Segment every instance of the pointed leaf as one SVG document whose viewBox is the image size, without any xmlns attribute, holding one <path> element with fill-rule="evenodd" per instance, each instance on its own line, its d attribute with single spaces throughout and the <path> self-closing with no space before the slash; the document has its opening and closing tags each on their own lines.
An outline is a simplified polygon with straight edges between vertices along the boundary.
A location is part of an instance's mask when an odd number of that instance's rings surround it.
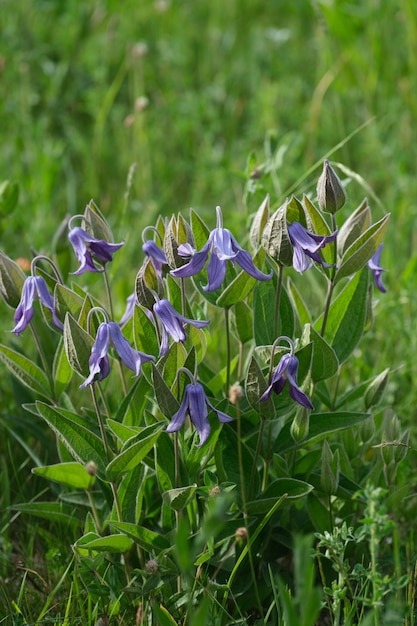
<svg viewBox="0 0 417 626">
<path fill-rule="evenodd" d="M 312 341 L 314 347 L 313 352 L 311 370 L 311 377 L 314 383 L 332 377 L 338 371 L 339 363 L 335 351 L 320 334 L 316 332 L 310 324 L 306 324 L 304 328 L 301 340 L 301 345 L 306 345 Z"/>
<path fill-rule="evenodd" d="M 90 539 L 88 535 L 79 539 L 74 545 L 74 547 L 77 551 L 80 547 L 84 553 L 85 550 L 91 550 L 99 552 L 106 552 L 116 554 L 127 552 L 132 547 L 132 540 L 124 534 L 118 534 L 116 535 L 108 535 L 104 537 L 94 538 Z"/>
<path fill-rule="evenodd" d="M 272 345 L 279 335 L 293 336 L 295 323 L 293 310 L 286 289 L 282 285 L 279 312 L 277 330 L 275 331 L 276 302 L 277 278 L 275 275 L 272 280 L 263 282 L 258 282 L 254 291 L 253 308 L 254 332 L 255 342 L 257 346 L 264 345 Z"/>
<path fill-rule="evenodd" d="M 144 549 L 152 553 L 158 553 L 162 550 L 166 550 L 172 547 L 172 543 L 166 537 L 151 530 L 131 523 L 111 521 L 110 523 L 111 527 L 131 538 L 134 542 L 139 544 Z"/>
<path fill-rule="evenodd" d="M 158 356 L 159 352 L 159 346 L 155 327 L 152 321 L 148 317 L 143 307 L 139 306 L 135 306 L 134 310 L 133 321 L 134 343 L 136 349 L 150 355 Z"/>
<path fill-rule="evenodd" d="M 109 464 L 106 469 L 106 475 L 110 481 L 116 481 L 123 474 L 136 468 L 142 461 L 155 444 L 161 433 L 165 425 L 159 422 L 150 426 L 143 428 L 140 433 L 128 440 L 124 445 L 121 452 Z"/>
<path fill-rule="evenodd" d="M 248 514 L 255 515 L 263 515 L 268 512 L 278 499 L 286 495 L 286 500 L 292 500 L 299 499 L 309 494 L 314 489 L 313 485 L 303 481 L 291 478 L 283 478 L 273 481 L 257 500 L 254 500 L 247 503 L 247 508 Z"/>
<path fill-rule="evenodd" d="M 242 270 L 236 277 L 224 290 L 218 298 L 216 302 L 216 305 L 223 308 L 229 307 L 245 299 L 259 281 Z M 256 266 L 261 268 L 265 257 L 265 252 L 263 248 L 260 248 L 253 259 Z"/>
<path fill-rule="evenodd" d="M 64 324 L 64 342 L 67 358 L 69 363 L 74 370 L 85 379 L 89 374 L 89 360 L 93 343 L 93 339 L 78 323 L 68 312 Z"/>
<path fill-rule="evenodd" d="M 180 405 L 178 401 L 172 393 L 170 388 L 168 387 L 156 366 L 152 363 L 154 390 L 157 403 L 162 413 L 165 417 L 170 418 L 178 411 Z"/>
<path fill-rule="evenodd" d="M 33 473 L 75 489 L 90 489 L 95 481 L 95 476 L 89 473 L 84 465 L 77 462 L 70 462 L 68 463 L 61 463 L 53 465 L 34 468 L 32 470 Z"/>
<path fill-rule="evenodd" d="M 54 357 L 53 366 L 53 376 L 55 387 L 55 392 L 57 399 L 62 394 L 72 379 L 73 374 L 73 370 L 70 365 L 67 358 L 63 338 L 61 338 Z"/>
<path fill-rule="evenodd" d="M 271 419 L 275 418 L 275 410 L 273 402 L 270 398 L 264 401 L 260 402 L 259 399 L 266 390 L 268 385 L 255 358 L 252 356 L 247 375 L 245 385 L 246 394 L 248 401 L 262 418 Z"/>
<path fill-rule="evenodd" d="M 10 371 L 22 384 L 43 397 L 50 398 L 51 392 L 48 379 L 45 373 L 34 363 L 26 357 L 6 346 L 0 344 L 0 359 L 7 367 Z"/>
<path fill-rule="evenodd" d="M 194 497 L 197 487 L 197 483 L 189 486 L 178 488 L 171 489 L 167 491 L 162 494 L 163 501 L 171 508 L 176 511 L 180 511 L 188 505 Z"/>
</svg>

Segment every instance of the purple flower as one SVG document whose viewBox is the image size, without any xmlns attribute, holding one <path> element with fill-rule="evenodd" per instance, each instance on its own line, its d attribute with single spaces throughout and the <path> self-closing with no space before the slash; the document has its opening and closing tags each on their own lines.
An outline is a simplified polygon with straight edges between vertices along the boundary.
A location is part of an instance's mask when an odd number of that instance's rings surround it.
<svg viewBox="0 0 417 626">
<path fill-rule="evenodd" d="M 383 242 L 379 247 L 375 254 L 371 258 L 367 264 L 372 273 L 375 284 L 378 290 L 383 293 L 386 293 L 386 289 L 382 282 L 382 274 L 385 270 L 380 266 L 380 259 L 384 245 Z"/>
<path fill-rule="evenodd" d="M 180 278 L 193 276 L 200 272 L 204 267 L 210 252 L 210 258 L 207 267 L 208 283 L 203 289 L 207 291 L 214 291 L 220 287 L 224 279 L 226 271 L 226 261 L 229 260 L 233 263 L 238 263 L 242 269 L 257 280 L 268 280 L 272 277 L 272 273 L 266 274 L 257 269 L 252 260 L 250 253 L 241 248 L 229 230 L 222 227 L 222 216 L 220 207 L 217 207 L 217 227 L 210 234 L 207 242 L 203 248 L 199 251 L 195 251 L 189 244 L 181 244 L 178 248 L 178 252 L 180 256 L 191 257 L 190 261 L 186 264 L 176 269 L 171 271 L 172 275 Z"/>
<path fill-rule="evenodd" d="M 329 236 L 323 236 L 312 233 L 306 229 L 298 222 L 288 224 L 288 231 L 291 242 L 293 246 L 293 267 L 297 272 L 302 273 L 313 265 L 313 260 L 327 268 L 332 266 L 324 262 L 317 251 L 322 248 L 328 243 L 333 242 L 337 235 L 337 230 Z"/>
<path fill-rule="evenodd" d="M 290 386 L 289 391 L 291 398 L 304 407 L 310 409 L 314 408 L 310 400 L 304 392 L 302 392 L 297 383 L 298 368 L 299 362 L 296 356 L 289 354 L 285 354 L 281 359 L 278 364 L 270 379 L 268 388 L 260 398 L 261 401 L 268 399 L 273 391 L 277 394 L 281 393 L 288 379 Z"/>
<path fill-rule="evenodd" d="M 142 249 L 145 254 L 149 257 L 156 271 L 160 275 L 162 272 L 162 266 L 168 263 L 165 254 L 154 241 L 148 240 L 143 243 Z"/>
<path fill-rule="evenodd" d="M 162 336 L 160 350 L 160 356 L 167 353 L 169 346 L 169 337 L 170 335 L 175 342 L 184 342 L 186 339 L 186 335 L 184 329 L 184 324 L 187 323 L 199 328 L 206 327 L 209 323 L 209 321 L 198 321 L 187 318 L 178 313 L 167 299 L 161 299 L 154 304 L 153 309 L 154 312 L 160 321 L 162 326 Z"/>
<path fill-rule="evenodd" d="M 102 380 L 108 376 L 110 371 L 108 352 L 111 342 L 125 366 L 131 370 L 138 376 L 141 371 L 141 366 L 143 362 L 154 360 L 154 357 L 138 351 L 132 348 L 127 340 L 122 334 L 118 324 L 114 322 L 104 322 L 99 325 L 97 332 L 96 339 L 93 345 L 89 362 L 90 373 L 88 377 L 79 388 L 84 388 L 94 382 Z"/>
<path fill-rule="evenodd" d="M 109 243 L 103 240 L 99 240 L 88 234 L 85 230 L 80 227 L 76 227 L 71 229 L 68 236 L 80 265 L 79 269 L 73 275 L 80 275 L 86 271 L 97 272 L 104 271 L 94 265 L 94 259 L 103 265 L 108 262 L 112 262 L 112 255 L 125 243 Z"/>
<path fill-rule="evenodd" d="M 135 305 L 138 304 L 137 296 L 136 292 L 133 292 L 126 300 L 126 306 L 125 311 L 119 323 L 120 328 L 121 327 L 129 321 L 133 315 L 135 309 Z"/>
<path fill-rule="evenodd" d="M 21 299 L 16 309 L 14 316 L 15 327 L 13 328 L 12 332 L 19 335 L 23 332 L 33 317 L 33 306 L 34 300 L 39 299 L 42 305 L 46 307 L 51 312 L 53 323 L 62 331 L 63 325 L 57 317 L 55 312 L 54 299 L 48 288 L 44 278 L 39 276 L 30 276 L 25 279 L 22 291 Z"/>
<path fill-rule="evenodd" d="M 210 425 L 207 418 L 208 414 L 207 404 L 217 415 L 221 423 L 232 421 L 231 417 L 215 408 L 208 399 L 201 384 L 194 382 L 186 385 L 183 398 L 180 409 L 172 416 L 171 421 L 165 432 L 176 432 L 182 427 L 187 416 L 189 416 L 199 435 L 199 446 L 203 445 L 206 441 L 210 433 Z"/>
</svg>

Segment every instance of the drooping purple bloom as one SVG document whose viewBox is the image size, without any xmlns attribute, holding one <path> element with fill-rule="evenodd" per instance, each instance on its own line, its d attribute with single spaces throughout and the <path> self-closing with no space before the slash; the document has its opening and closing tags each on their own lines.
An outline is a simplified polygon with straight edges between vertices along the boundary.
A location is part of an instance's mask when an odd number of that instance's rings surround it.
<svg viewBox="0 0 417 626">
<path fill-rule="evenodd" d="M 52 320 L 56 327 L 62 330 L 63 325 L 58 318 L 55 311 L 54 299 L 48 288 L 46 283 L 43 277 L 31 275 L 25 280 L 22 291 L 21 299 L 16 309 L 14 316 L 15 327 L 13 328 L 12 332 L 19 335 L 23 332 L 31 320 L 34 312 L 33 308 L 33 304 L 36 299 L 39 299 L 42 305 L 46 307 L 52 314 Z"/>
<path fill-rule="evenodd" d="M 222 227 L 222 215 L 219 207 L 217 207 L 217 227 L 210 234 L 207 242 L 203 248 L 199 251 L 194 250 L 189 244 L 181 244 L 178 248 L 178 255 L 185 257 L 191 257 L 188 263 L 176 269 L 171 271 L 172 275 L 180 278 L 193 276 L 199 273 L 204 267 L 210 252 L 210 258 L 207 266 L 208 284 L 202 288 L 207 291 L 214 291 L 220 287 L 223 282 L 226 271 L 226 261 L 230 261 L 237 264 L 252 277 L 258 280 L 267 280 L 271 279 L 273 274 L 265 274 L 256 268 L 249 252 L 241 248 L 229 230 Z"/>
<path fill-rule="evenodd" d="M 71 229 L 68 236 L 80 265 L 79 269 L 73 275 L 80 275 L 86 271 L 95 272 L 101 272 L 103 268 L 99 268 L 94 264 L 94 259 L 103 265 L 108 262 L 112 261 L 113 254 L 124 245 L 124 242 L 118 243 L 110 243 L 103 240 L 96 239 L 79 226 Z"/>
<path fill-rule="evenodd" d="M 189 416 L 199 435 L 199 446 L 203 445 L 206 441 L 210 433 L 210 425 L 207 418 L 208 414 L 208 406 L 216 413 L 220 422 L 225 423 L 233 420 L 230 416 L 216 409 L 208 399 L 201 384 L 196 382 L 186 385 L 183 398 L 180 409 L 172 416 L 171 421 L 165 432 L 177 432 L 183 425 L 187 416 Z"/>
<path fill-rule="evenodd" d="M 128 341 L 123 335 L 118 325 L 114 322 L 104 322 L 99 325 L 97 332 L 96 339 L 93 345 L 89 361 L 90 374 L 79 388 L 84 388 L 94 382 L 102 380 L 108 376 L 110 371 L 108 352 L 111 342 L 125 366 L 134 372 L 137 376 L 140 375 L 142 363 L 145 362 L 155 360 L 155 357 L 146 354 L 133 349 Z"/>
<path fill-rule="evenodd" d="M 337 230 L 329 236 L 325 236 L 317 235 L 309 231 L 296 221 L 288 225 L 288 231 L 291 242 L 293 246 L 293 267 L 297 272 L 302 273 L 311 267 L 314 261 L 327 268 L 332 266 L 323 261 L 318 251 L 328 243 L 333 242 L 337 235 Z"/>
<path fill-rule="evenodd" d="M 261 395 L 260 401 L 267 400 L 273 392 L 280 394 L 288 380 L 290 386 L 289 391 L 290 397 L 304 407 L 309 409 L 313 409 L 313 406 L 310 400 L 307 396 L 299 387 L 297 381 L 298 370 L 299 362 L 296 356 L 289 354 L 285 354 L 280 360 L 270 379 L 268 389 Z"/>
<path fill-rule="evenodd" d="M 375 284 L 378 290 L 383 293 L 386 293 L 386 289 L 382 282 L 382 274 L 385 270 L 380 266 L 380 260 L 384 244 L 382 243 L 376 252 L 368 262 L 367 264 L 372 273 Z"/>
<path fill-rule="evenodd" d="M 138 303 L 137 296 L 136 292 L 134 292 L 129 296 L 127 297 L 126 302 L 126 306 L 125 311 L 119 323 L 120 328 L 121 327 L 129 321 L 133 315 L 136 303 L 137 305 Z"/>
<path fill-rule="evenodd" d="M 198 321 L 187 318 L 178 313 L 176 310 L 167 299 L 161 299 L 154 304 L 153 309 L 154 312 L 161 323 L 162 329 L 162 334 L 160 350 L 160 356 L 166 354 L 169 348 L 169 337 L 170 335 L 175 342 L 185 342 L 186 338 L 186 334 L 184 328 L 184 324 L 187 323 L 192 325 L 197 328 L 202 328 L 208 325 L 210 321 Z"/>
<path fill-rule="evenodd" d="M 153 240 L 148 240 L 143 243 L 142 249 L 145 254 L 149 257 L 156 271 L 160 275 L 162 272 L 162 266 L 167 264 L 167 260 L 164 252 Z"/>
</svg>

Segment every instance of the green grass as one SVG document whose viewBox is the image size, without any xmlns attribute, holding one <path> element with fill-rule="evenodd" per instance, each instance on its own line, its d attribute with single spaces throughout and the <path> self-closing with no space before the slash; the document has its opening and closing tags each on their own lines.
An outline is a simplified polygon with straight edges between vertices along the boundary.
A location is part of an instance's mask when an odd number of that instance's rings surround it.
<svg viewBox="0 0 417 626">
<path fill-rule="evenodd" d="M 235 232 L 245 234 L 249 218 L 263 198 L 264 191 L 244 196 L 248 154 L 257 165 L 274 159 L 273 206 L 280 206 L 289 191 L 313 193 L 320 166 L 299 182 L 300 176 L 341 143 L 330 158 L 362 176 L 368 186 L 365 190 L 355 178 L 347 187 L 354 204 L 368 194 L 375 220 L 390 211 L 391 219 L 383 257 L 388 294 L 379 296 L 376 330 L 361 345 L 352 374 L 354 383 L 390 366 L 392 373 L 386 395 L 392 408 L 411 432 L 408 467 L 399 469 L 390 502 L 409 554 L 401 557 L 411 573 L 414 567 L 415 478 L 417 438 L 415 429 L 416 379 L 417 257 L 416 253 L 417 185 L 417 10 L 414 0 L 284 0 L 112 1 L 58 2 L 51 0 L 0 0 L 0 77 L 2 88 L 0 103 L 0 178 L 18 182 L 20 193 L 17 209 L 1 221 L 1 247 L 9 256 L 31 258 L 32 249 L 49 252 L 54 235 L 67 214 L 81 213 L 92 196 L 115 230 L 117 240 L 126 238 L 131 263 L 119 288 L 126 297 L 140 263 L 140 231 L 160 214 L 168 216 L 193 206 L 212 227 L 215 207 L 219 203 Z M 45 464 L 57 456 L 55 444 L 48 432 L 18 406 L 29 399 L 21 388 L 13 385 L 2 367 L 0 437 L 0 540 L 4 557 L 0 562 L 0 620 L 11 612 L 13 599 L 34 623 L 70 562 L 68 534 L 7 507 L 38 498 L 46 485 L 30 473 L 35 453 Z M 60 602 L 58 623 L 76 623 L 80 615 L 93 624 L 93 607 L 85 606 L 79 583 L 69 580 L 57 592 Z M 3 338 L 11 327 L 11 312 L 1 303 Z M 364 124 L 364 128 L 348 141 L 344 140 Z"/>
</svg>

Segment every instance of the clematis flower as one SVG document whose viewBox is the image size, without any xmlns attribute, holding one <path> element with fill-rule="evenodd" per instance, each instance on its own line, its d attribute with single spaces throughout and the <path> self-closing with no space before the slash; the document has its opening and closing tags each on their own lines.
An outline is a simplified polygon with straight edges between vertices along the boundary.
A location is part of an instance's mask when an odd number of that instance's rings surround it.
<svg viewBox="0 0 417 626">
<path fill-rule="evenodd" d="M 140 375 L 142 363 L 154 360 L 156 358 L 133 349 L 128 341 L 123 335 L 118 325 L 114 322 L 104 322 L 99 325 L 97 332 L 96 339 L 93 345 L 89 361 L 90 374 L 79 388 L 84 388 L 94 382 L 102 380 L 108 376 L 110 371 L 108 352 L 111 342 L 125 366 L 134 372 L 137 376 Z"/>
<path fill-rule="evenodd" d="M 103 240 L 96 239 L 80 227 L 73 227 L 70 231 L 68 236 L 80 265 L 79 269 L 73 275 L 80 275 L 86 271 L 95 272 L 100 272 L 104 270 L 97 268 L 94 263 L 94 259 L 103 265 L 108 262 L 112 261 L 113 254 L 124 245 L 124 242 L 118 243 L 110 243 Z"/>
<path fill-rule="evenodd" d="M 148 240 L 143 243 L 142 249 L 145 254 L 150 258 L 154 267 L 158 274 L 161 274 L 163 265 L 167 264 L 167 260 L 164 251 L 160 249 L 158 245 L 152 240 Z"/>
<path fill-rule="evenodd" d="M 288 380 L 290 387 L 289 392 L 292 399 L 294 400 L 304 407 L 310 409 L 314 408 L 310 400 L 304 392 L 298 387 L 297 380 L 299 361 L 293 354 L 285 354 L 279 362 L 275 370 L 270 378 L 269 385 L 267 389 L 260 398 L 261 401 L 268 399 L 274 391 L 277 395 L 282 392 Z"/>
<path fill-rule="evenodd" d="M 199 446 L 203 445 L 206 441 L 210 433 L 210 425 L 207 418 L 208 414 L 208 405 L 217 415 L 219 421 L 223 423 L 231 421 L 233 418 L 215 408 L 208 399 L 201 384 L 194 381 L 194 382 L 186 385 L 183 398 L 180 409 L 172 416 L 171 421 L 166 430 L 169 433 L 178 431 L 183 425 L 188 414 L 191 421 L 194 425 L 199 435 Z"/>
<path fill-rule="evenodd" d="M 318 250 L 322 248 L 328 243 L 333 242 L 337 235 L 337 230 L 329 236 L 323 236 L 312 233 L 306 229 L 298 222 L 288 224 L 288 231 L 291 242 L 293 246 L 293 267 L 297 272 L 302 273 L 313 265 L 313 260 L 321 264 L 322 266 L 327 268 L 332 266 L 323 261 L 318 252 Z"/>
<path fill-rule="evenodd" d="M 190 244 L 181 244 L 178 248 L 178 255 L 185 257 L 191 257 L 188 263 L 176 269 L 171 271 L 172 275 L 178 277 L 189 277 L 198 274 L 204 267 L 210 252 L 210 258 L 207 266 L 208 284 L 202 288 L 207 291 L 214 291 L 220 287 L 224 279 L 226 271 L 226 261 L 230 261 L 237 264 L 246 272 L 254 278 L 258 280 L 267 280 L 271 279 L 273 274 L 265 274 L 256 268 L 249 252 L 241 248 L 230 231 L 222 227 L 222 216 L 220 207 L 217 207 L 217 227 L 210 234 L 207 242 L 203 248 L 199 251 L 194 250 Z"/>
<path fill-rule="evenodd" d="M 198 321 L 187 318 L 178 313 L 167 299 L 162 299 L 154 303 L 153 310 L 158 319 L 160 320 L 162 328 L 162 336 L 160 350 L 160 356 L 161 356 L 167 353 L 169 346 L 169 337 L 170 335 L 175 342 L 183 342 L 186 340 L 186 336 L 184 328 L 184 324 L 187 323 L 192 325 L 197 328 L 202 328 L 208 325 L 210 321 Z"/>
<path fill-rule="evenodd" d="M 386 293 L 386 289 L 382 282 L 382 274 L 385 270 L 380 266 L 380 260 L 384 244 L 382 243 L 376 252 L 368 262 L 367 264 L 372 273 L 375 284 L 378 290 L 383 293 Z"/>
<path fill-rule="evenodd" d="M 13 328 L 12 332 L 18 335 L 24 331 L 34 315 L 33 304 L 36 299 L 39 299 L 42 305 L 46 307 L 52 314 L 52 320 L 56 327 L 62 330 L 64 326 L 57 317 L 55 312 L 54 299 L 48 288 L 46 283 L 43 277 L 30 275 L 32 276 L 27 277 L 23 285 L 21 299 L 16 309 L 14 316 L 15 327 Z"/>
</svg>

